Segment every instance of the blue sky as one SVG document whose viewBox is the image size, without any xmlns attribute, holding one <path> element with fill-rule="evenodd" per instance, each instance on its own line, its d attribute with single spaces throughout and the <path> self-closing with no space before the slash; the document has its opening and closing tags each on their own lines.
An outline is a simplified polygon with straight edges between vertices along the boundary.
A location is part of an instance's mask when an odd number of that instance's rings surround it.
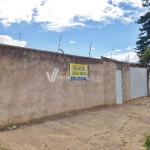
<svg viewBox="0 0 150 150">
<path fill-rule="evenodd" d="M 66 53 L 76 55 L 89 56 L 90 45 L 92 42 L 92 48 L 90 57 L 96 57 L 105 56 L 110 58 L 112 53 L 112 58 L 123 61 L 137 62 L 138 60 L 134 49 L 137 38 L 139 33 L 139 27 L 141 26 L 135 23 L 140 16 L 146 12 L 146 8 L 143 8 L 141 0 L 0 0 L 0 43 L 15 45 L 26 47 L 36 48 L 37 49 L 48 50 L 57 52 L 60 35 L 62 38 L 60 48 Z M 21 36 L 21 42 L 19 41 Z"/>
</svg>

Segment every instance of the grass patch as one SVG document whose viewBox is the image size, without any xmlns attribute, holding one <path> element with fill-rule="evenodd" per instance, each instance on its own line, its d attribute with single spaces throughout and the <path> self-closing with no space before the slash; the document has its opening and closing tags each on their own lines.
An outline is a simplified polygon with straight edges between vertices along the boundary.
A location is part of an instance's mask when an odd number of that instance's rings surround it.
<svg viewBox="0 0 150 150">
<path fill-rule="evenodd" d="M 150 133 L 145 133 L 144 136 L 144 145 L 146 149 L 146 150 L 150 150 Z"/>
<path fill-rule="evenodd" d="M 9 150 L 5 148 L 1 146 L 0 146 L 0 150 Z"/>
<path fill-rule="evenodd" d="M 123 139 L 121 140 L 123 144 L 127 144 L 128 142 Z"/>
<path fill-rule="evenodd" d="M 17 128 L 18 127 L 14 125 L 12 121 L 8 120 L 6 124 L 5 121 L 3 126 L 0 126 L 0 131 L 12 130 Z M 1 150 L 1 149 L 0 148 L 0 150 Z"/>
</svg>

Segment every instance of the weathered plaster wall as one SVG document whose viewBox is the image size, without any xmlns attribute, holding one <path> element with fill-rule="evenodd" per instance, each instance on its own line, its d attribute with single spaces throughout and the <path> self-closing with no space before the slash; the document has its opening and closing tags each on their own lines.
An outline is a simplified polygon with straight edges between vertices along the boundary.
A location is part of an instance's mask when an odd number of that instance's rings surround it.
<svg viewBox="0 0 150 150">
<path fill-rule="evenodd" d="M 39 118 L 71 111 L 83 109 L 103 105 L 107 105 L 116 104 L 116 91 L 115 87 L 116 83 L 115 79 L 116 73 L 116 64 L 113 62 L 101 61 L 100 59 L 96 59 L 66 55 L 23 48 L 5 45 L 0 45 L 0 125 L 7 123 L 8 119 L 16 123 L 23 123 L 28 121 L 32 119 Z M 70 63 L 88 64 L 88 69 L 89 77 L 95 76 L 87 81 L 71 81 L 64 79 L 65 80 L 56 78 L 56 82 L 49 82 L 46 73 L 47 71 L 51 75 L 55 67 L 59 69 L 58 76 L 64 76 L 69 75 L 69 67 Z M 128 93 L 128 82 L 124 87 Z M 95 77 L 102 76 L 101 82 Z M 128 95 L 125 93 L 125 100 L 128 99 Z M 125 75 L 126 79 L 129 75 Z"/>
</svg>

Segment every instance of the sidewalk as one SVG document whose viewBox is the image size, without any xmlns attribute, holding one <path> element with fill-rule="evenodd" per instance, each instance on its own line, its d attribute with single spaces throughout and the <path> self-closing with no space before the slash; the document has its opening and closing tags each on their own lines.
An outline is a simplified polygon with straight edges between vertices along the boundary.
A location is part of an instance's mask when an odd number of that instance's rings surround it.
<svg viewBox="0 0 150 150">
<path fill-rule="evenodd" d="M 0 132 L 0 147 L 12 150 L 140 150 L 144 150 L 142 141 L 143 137 L 143 133 L 148 132 L 150 128 L 150 97 L 144 97 L 146 98 L 137 99 L 119 106 L 106 107 L 92 110 L 80 113 L 76 115 L 72 115 L 59 119 L 39 124 L 34 124 L 30 126 L 22 126 L 16 130 Z"/>
</svg>

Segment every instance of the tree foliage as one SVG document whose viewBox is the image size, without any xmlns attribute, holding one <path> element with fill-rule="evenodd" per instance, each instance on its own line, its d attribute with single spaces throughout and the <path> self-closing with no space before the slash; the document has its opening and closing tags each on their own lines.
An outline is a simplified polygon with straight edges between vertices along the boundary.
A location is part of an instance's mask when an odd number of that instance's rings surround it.
<svg viewBox="0 0 150 150">
<path fill-rule="evenodd" d="M 147 7 L 150 6 L 150 0 L 142 0 L 143 4 L 142 2 L 143 7 Z"/>
<path fill-rule="evenodd" d="M 140 34 L 138 36 L 138 40 L 136 42 L 136 50 L 138 50 L 137 55 L 139 56 L 140 60 L 141 63 L 143 61 L 141 60 L 143 56 L 144 53 L 149 46 L 150 48 L 150 11 L 148 11 L 145 15 L 141 16 L 140 17 L 137 21 L 137 22 L 135 23 L 140 24 L 143 26 L 138 30 L 140 30 Z M 142 0 L 143 7 L 149 7 L 150 5 L 150 0 Z"/>
<path fill-rule="evenodd" d="M 150 44 L 150 12 L 147 12 L 145 15 L 140 17 L 140 19 L 138 19 L 137 23 L 140 24 L 142 24 L 142 28 L 138 29 L 142 32 L 139 34 L 138 40 L 139 39 L 136 43 L 137 45 L 136 49 L 142 51 L 143 53 Z"/>
<path fill-rule="evenodd" d="M 150 48 L 147 48 L 143 54 L 141 54 L 141 56 L 140 63 L 144 65 L 145 65 L 150 63 Z"/>
</svg>

